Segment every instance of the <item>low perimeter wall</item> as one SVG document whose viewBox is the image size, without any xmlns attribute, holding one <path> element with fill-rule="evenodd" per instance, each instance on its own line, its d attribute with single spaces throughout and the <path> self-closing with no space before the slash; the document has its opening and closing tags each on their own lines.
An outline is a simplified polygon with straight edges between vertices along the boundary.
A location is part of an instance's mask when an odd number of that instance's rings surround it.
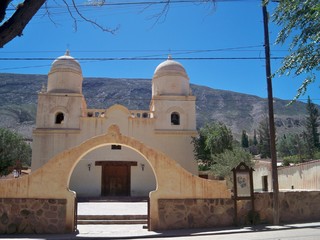
<svg viewBox="0 0 320 240">
<path fill-rule="evenodd" d="M 289 192 L 280 192 L 279 195 L 280 221 L 280 223 L 290 223 L 305 222 L 320 221 L 320 191 L 291 191 Z M 272 201 L 273 193 L 255 193 L 255 209 L 260 215 L 260 221 L 263 223 L 272 223 L 273 215 L 272 205 Z"/>
<path fill-rule="evenodd" d="M 198 228 L 221 227 L 231 226 L 235 224 L 234 218 L 235 214 L 234 205 L 234 200 L 230 199 L 158 199 L 160 229 Z M 306 192 L 279 192 L 280 216 L 280 223 L 286 223 L 307 222 L 320 220 L 320 191 Z M 251 210 L 251 202 L 248 200 L 243 200 L 237 201 L 237 224 L 242 225 L 255 223 L 256 224 L 263 223 L 272 224 L 273 219 L 272 198 L 272 193 L 255 193 L 255 211 L 258 215 L 252 215 Z"/>
<path fill-rule="evenodd" d="M 0 198 L 0 234 L 27 233 L 64 233 L 66 224 L 66 199 L 46 199 L 6 198 Z"/>
<path fill-rule="evenodd" d="M 66 224 L 66 210 L 67 200 L 63 199 L 11 198 L 0 198 L 0 234 L 23 233 L 64 233 Z M 208 228 L 234 225 L 234 201 L 228 198 L 214 199 L 198 199 L 158 199 L 159 226 L 157 230 L 165 229 L 198 228 Z M 279 192 L 280 214 L 280 223 L 286 223 L 307 222 L 320 220 L 320 191 L 296 192 Z M 255 210 L 258 214 L 260 218 L 255 218 L 255 223 L 272 223 L 273 216 L 272 203 L 272 193 L 255 193 Z M 237 221 L 238 224 L 251 224 L 253 219 L 250 213 L 251 207 L 251 202 L 247 200 L 237 201 L 238 216 Z"/>
</svg>

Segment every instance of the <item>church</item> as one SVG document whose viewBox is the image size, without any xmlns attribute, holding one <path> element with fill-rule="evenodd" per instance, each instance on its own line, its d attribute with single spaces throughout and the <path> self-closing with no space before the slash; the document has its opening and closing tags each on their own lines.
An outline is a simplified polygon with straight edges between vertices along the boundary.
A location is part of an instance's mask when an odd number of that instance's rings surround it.
<svg viewBox="0 0 320 240">
<path fill-rule="evenodd" d="M 170 57 L 156 67 L 152 79 L 152 93 L 149 110 L 141 110 L 129 109 L 125 106 L 116 104 L 106 109 L 87 109 L 86 99 L 82 92 L 82 85 L 83 79 L 81 67 L 78 61 L 67 52 L 62 56 L 57 58 L 52 64 L 48 76 L 47 86 L 42 88 L 38 95 L 38 101 L 36 121 L 36 126 L 33 131 L 32 158 L 32 172 L 42 166 L 57 154 L 76 146 L 94 137 L 105 134 L 110 126 L 115 125 L 119 128 L 121 134 L 139 141 L 165 154 L 186 170 L 194 175 L 198 175 L 197 164 L 194 158 L 192 138 L 197 135 L 196 126 L 196 109 L 195 105 L 196 97 L 192 95 L 188 76 L 185 69 L 181 64 Z M 145 157 L 129 147 L 115 144 L 111 144 L 103 147 L 94 148 L 83 156 L 74 169 L 70 179 L 68 188 L 76 193 L 78 197 L 107 197 L 122 196 L 143 197 L 148 196 L 149 192 L 158 189 L 154 171 Z"/>
</svg>

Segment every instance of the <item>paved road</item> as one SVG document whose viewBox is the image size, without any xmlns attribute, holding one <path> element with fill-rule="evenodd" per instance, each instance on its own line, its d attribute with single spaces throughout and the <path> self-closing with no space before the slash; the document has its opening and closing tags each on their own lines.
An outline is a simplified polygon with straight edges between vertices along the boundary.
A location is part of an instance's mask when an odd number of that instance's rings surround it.
<svg viewBox="0 0 320 240">
<path fill-rule="evenodd" d="M 14 235 L 0 236 L 0 238 L 7 239 L 51 240 L 69 240 L 73 239 L 77 240 L 102 239 L 130 239 L 134 240 L 145 239 L 164 239 L 168 240 L 172 239 L 187 240 L 247 240 L 320 240 L 320 222 L 314 223 L 298 224 L 279 226 L 260 226 L 253 228 L 248 227 L 244 228 L 209 229 L 203 229 L 181 230 L 157 232 L 150 232 L 142 228 L 142 225 L 85 225 L 79 226 L 79 234 L 45 235 Z"/>
<path fill-rule="evenodd" d="M 320 240 L 320 222 L 313 223 L 297 224 L 278 226 L 260 226 L 254 227 L 232 228 L 195 229 L 165 231 L 159 232 L 147 231 L 141 224 L 133 225 L 78 225 L 78 233 L 74 234 L 29 235 L 0 235 L 0 239 L 13 239 L 44 240 L 69 240 L 73 239 L 77 240 L 102 239 L 130 239 L 134 240 L 143 239 L 177 239 L 181 240 L 185 239 L 200 240 L 260 240 Z M 99 213 L 102 214 L 131 214 L 146 214 L 147 206 L 145 202 L 139 203 L 129 203 L 80 203 L 78 207 L 79 209 L 79 214 L 95 215 Z"/>
</svg>

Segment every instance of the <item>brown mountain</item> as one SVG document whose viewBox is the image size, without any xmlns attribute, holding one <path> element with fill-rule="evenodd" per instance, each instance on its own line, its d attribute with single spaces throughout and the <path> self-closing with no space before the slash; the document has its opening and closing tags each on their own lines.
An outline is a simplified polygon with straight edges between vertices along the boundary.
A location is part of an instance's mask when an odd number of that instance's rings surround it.
<svg viewBox="0 0 320 240">
<path fill-rule="evenodd" d="M 251 95 L 222 90 L 213 89 L 208 87 L 196 85 L 191 85 L 193 93 L 197 98 L 196 106 L 197 108 L 197 124 L 199 128 L 207 122 L 214 121 L 221 121 L 231 128 L 237 139 L 243 130 L 246 130 L 248 134 L 253 134 L 254 129 L 257 129 L 261 120 L 265 119 L 268 114 L 268 107 L 266 99 Z M 13 129 L 25 136 L 27 138 L 32 138 L 32 129 L 35 123 L 35 119 L 37 99 L 37 93 L 47 81 L 47 75 L 19 74 L 0 74 L 0 127 L 5 127 Z M 151 79 L 124 79 L 102 78 L 85 78 L 83 84 L 83 93 L 86 99 L 89 108 L 107 108 L 115 103 L 122 104 L 130 109 L 148 109 L 151 96 Z M 274 103 L 275 121 L 278 135 L 290 132 L 300 132 L 303 128 L 306 110 L 306 104 L 301 102 L 297 102 L 287 107 L 289 101 L 279 99 L 275 99 Z"/>
</svg>

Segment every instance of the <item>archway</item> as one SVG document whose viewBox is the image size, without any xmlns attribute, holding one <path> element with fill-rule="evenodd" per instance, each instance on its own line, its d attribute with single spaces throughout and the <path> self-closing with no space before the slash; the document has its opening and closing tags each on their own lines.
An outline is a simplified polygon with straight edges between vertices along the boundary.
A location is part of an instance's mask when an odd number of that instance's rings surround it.
<svg viewBox="0 0 320 240">
<path fill-rule="evenodd" d="M 120 197 L 148 199 L 149 192 L 156 190 L 156 181 L 153 169 L 147 160 L 139 153 L 123 145 L 117 145 L 109 143 L 87 153 L 77 164 L 71 176 L 69 188 L 77 193 L 77 198 L 82 201 L 95 199 L 106 200 L 119 199 Z"/>
</svg>

